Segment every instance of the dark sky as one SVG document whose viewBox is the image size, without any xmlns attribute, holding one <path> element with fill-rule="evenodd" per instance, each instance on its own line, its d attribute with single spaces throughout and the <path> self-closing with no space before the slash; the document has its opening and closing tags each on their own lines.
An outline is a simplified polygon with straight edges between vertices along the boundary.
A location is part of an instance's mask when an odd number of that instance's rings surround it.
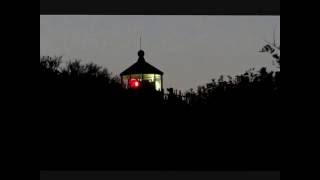
<svg viewBox="0 0 320 180">
<path fill-rule="evenodd" d="M 183 90 L 195 88 L 199 85 L 204 85 L 213 78 L 217 78 L 221 75 L 234 75 L 242 73 L 251 68 L 259 68 L 263 66 L 274 69 L 270 55 L 257 52 L 264 44 L 264 40 L 272 41 L 274 28 L 276 31 L 276 39 L 280 40 L 280 16 L 123 16 L 73 15 L 40 15 L 40 55 L 58 56 L 63 55 L 65 60 L 78 58 L 86 62 L 94 62 L 107 68 L 116 75 L 137 61 L 137 53 L 139 46 L 139 38 L 138 33 L 142 33 L 142 47 L 145 51 L 146 60 L 164 72 L 164 88 L 172 87 Z"/>
</svg>

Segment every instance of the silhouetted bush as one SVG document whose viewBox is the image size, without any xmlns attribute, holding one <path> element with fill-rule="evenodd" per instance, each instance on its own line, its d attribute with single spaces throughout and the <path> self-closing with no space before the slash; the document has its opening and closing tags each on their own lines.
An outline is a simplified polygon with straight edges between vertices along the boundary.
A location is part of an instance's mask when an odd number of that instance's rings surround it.
<svg viewBox="0 0 320 180">
<path fill-rule="evenodd" d="M 95 64 L 81 64 L 81 60 L 71 61 L 62 66 L 62 57 L 40 57 L 40 103 L 39 107 L 41 128 L 41 169 L 70 168 L 90 169 L 97 168 L 116 169 L 120 167 L 137 167 L 135 163 L 140 162 L 146 166 L 154 168 L 164 168 L 160 162 L 176 162 L 176 166 L 183 167 L 204 167 L 208 168 L 239 167 L 244 167 L 244 163 L 252 167 L 278 168 L 278 151 L 274 150 L 279 147 L 279 131 L 277 119 L 280 101 L 280 72 L 271 72 L 264 68 L 257 71 L 252 69 L 243 74 L 233 77 L 226 77 L 222 76 L 195 90 L 191 89 L 184 93 L 172 88 L 168 88 L 168 95 L 148 88 L 138 90 L 126 90 L 122 88 L 118 77 L 113 75 L 107 70 Z M 196 161 L 200 157 L 209 161 L 206 166 Z M 117 143 L 109 142 L 113 140 Z M 138 158 L 133 161 L 133 157 Z"/>
<path fill-rule="evenodd" d="M 172 111 L 178 114 L 187 114 L 196 111 L 201 114 L 212 113 L 212 111 L 221 112 L 240 112 L 262 110 L 267 110 L 266 105 L 272 103 L 279 103 L 280 85 L 280 71 L 276 72 L 269 71 L 265 68 L 262 68 L 258 71 L 251 69 L 243 74 L 234 77 L 228 76 L 227 77 L 221 76 L 218 80 L 214 79 L 210 82 L 203 86 L 199 86 L 196 92 L 192 89 L 184 93 L 169 87 L 166 97 L 163 93 L 155 91 L 151 88 L 145 88 L 138 91 L 134 90 L 127 90 L 123 89 L 120 83 L 119 77 L 111 75 L 108 70 L 93 63 L 85 64 L 81 64 L 80 60 L 71 61 L 67 62 L 65 66 L 62 65 L 62 57 L 40 57 L 40 86 L 41 96 L 44 104 L 50 105 L 55 102 L 61 102 L 60 108 L 72 109 L 70 108 L 92 110 L 102 112 L 107 112 L 112 113 L 114 109 L 119 109 L 127 112 L 142 109 L 146 111 L 152 111 L 152 109 L 161 109 L 164 111 Z"/>
</svg>

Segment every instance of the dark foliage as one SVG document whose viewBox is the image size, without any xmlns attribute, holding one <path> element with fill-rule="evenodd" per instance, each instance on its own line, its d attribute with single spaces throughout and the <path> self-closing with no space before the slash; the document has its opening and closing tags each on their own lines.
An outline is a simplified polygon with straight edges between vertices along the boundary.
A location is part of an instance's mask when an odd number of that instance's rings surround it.
<svg viewBox="0 0 320 180">
<path fill-rule="evenodd" d="M 167 95 L 154 91 L 150 88 L 146 88 L 139 91 L 135 90 L 126 90 L 122 88 L 118 77 L 110 74 L 107 69 L 92 63 L 87 64 L 83 64 L 78 60 L 67 62 L 66 66 L 61 66 L 62 57 L 40 57 L 40 90 L 44 100 L 57 96 L 54 100 L 59 101 L 68 100 L 71 106 L 81 106 L 85 109 L 100 104 L 99 102 L 107 103 L 105 105 L 111 107 L 119 106 L 120 107 L 133 105 L 130 109 L 137 107 L 133 104 L 140 104 L 145 108 L 149 108 L 148 104 L 156 106 L 175 108 L 189 108 L 207 110 L 211 108 L 215 108 L 235 110 L 245 104 L 248 105 L 252 104 L 261 105 L 269 101 L 278 102 L 280 91 L 280 71 L 276 72 L 268 72 L 266 68 L 262 68 L 258 71 L 251 69 L 244 74 L 233 77 L 229 76 L 227 77 L 221 76 L 218 80 L 214 79 L 209 83 L 204 86 L 199 86 L 196 92 L 192 89 L 184 93 L 169 87 Z M 52 103 L 50 101 L 43 101 Z"/>
<path fill-rule="evenodd" d="M 227 169 L 278 169 L 279 126 L 277 119 L 280 106 L 280 72 L 271 72 L 264 68 L 257 71 L 250 70 L 243 74 L 235 77 L 222 77 L 198 88 L 196 92 L 192 89 L 184 93 L 169 87 L 167 95 L 148 88 L 139 91 L 122 89 L 118 76 L 113 76 L 109 71 L 93 63 L 83 64 L 78 60 L 68 62 L 63 66 L 61 57 L 40 57 L 40 101 L 41 135 L 47 139 L 42 142 L 40 151 L 42 152 L 41 169 L 102 169 Z M 200 162 L 202 158 L 208 160 L 211 164 Z"/>
</svg>

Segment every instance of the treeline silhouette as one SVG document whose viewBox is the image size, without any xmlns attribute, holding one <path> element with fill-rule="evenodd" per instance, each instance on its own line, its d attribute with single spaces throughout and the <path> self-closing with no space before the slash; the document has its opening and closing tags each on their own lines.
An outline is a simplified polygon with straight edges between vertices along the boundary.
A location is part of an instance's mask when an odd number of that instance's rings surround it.
<svg viewBox="0 0 320 180">
<path fill-rule="evenodd" d="M 93 63 L 82 64 L 80 60 L 68 61 L 65 66 L 62 66 L 62 57 L 40 57 L 40 84 L 43 103 L 51 103 L 51 98 L 55 96 L 54 101 L 59 101 L 66 100 L 69 107 L 94 108 L 98 109 L 106 107 L 116 107 L 120 109 L 127 110 L 139 108 L 159 107 L 164 108 L 169 107 L 168 109 L 197 110 L 210 111 L 214 109 L 221 110 L 226 109 L 235 110 L 240 109 L 244 106 L 252 109 L 263 108 L 262 106 L 269 103 L 276 104 L 280 98 L 280 70 L 275 72 L 269 71 L 264 67 L 257 71 L 251 69 L 243 74 L 234 77 L 228 76 L 222 76 L 218 79 L 212 79 L 212 81 L 203 86 L 199 86 L 197 90 L 190 89 L 189 91 L 183 92 L 170 88 L 167 89 L 168 93 L 164 94 L 155 91 L 151 88 L 144 88 L 139 91 L 135 90 L 127 90 L 122 88 L 119 77 L 110 73 L 107 69 Z"/>
<path fill-rule="evenodd" d="M 40 93 L 42 102 L 40 103 L 47 106 L 56 105 L 56 102 L 61 102 L 57 108 L 66 110 L 71 109 L 84 109 L 84 112 L 93 112 L 89 115 L 95 115 L 95 113 L 113 113 L 115 109 L 126 111 L 133 110 L 137 110 L 138 107 L 142 107 L 147 108 L 151 105 L 161 105 L 162 101 L 162 94 L 149 88 L 142 89 L 138 92 L 133 90 L 126 90 L 122 88 L 119 77 L 110 73 L 107 69 L 93 63 L 83 64 L 82 65 L 81 60 L 68 61 L 65 66 L 62 63 L 62 57 L 40 57 Z"/>
<path fill-rule="evenodd" d="M 41 169 L 130 169 L 151 169 L 155 170 L 180 169 L 208 170 L 217 169 L 256 170 L 279 169 L 279 142 L 280 129 L 278 120 L 280 108 L 280 70 L 275 72 L 262 68 L 258 70 L 252 69 L 243 74 L 233 77 L 223 76 L 193 90 L 181 92 L 170 87 L 165 94 L 146 88 L 139 91 L 122 89 L 118 76 L 111 73 L 107 69 L 93 63 L 84 64 L 79 60 L 68 61 L 64 65 L 61 57 L 50 57 L 40 56 L 40 103 L 39 110 L 42 123 L 40 135 L 44 138 L 41 142 L 41 157 L 40 165 Z"/>
</svg>

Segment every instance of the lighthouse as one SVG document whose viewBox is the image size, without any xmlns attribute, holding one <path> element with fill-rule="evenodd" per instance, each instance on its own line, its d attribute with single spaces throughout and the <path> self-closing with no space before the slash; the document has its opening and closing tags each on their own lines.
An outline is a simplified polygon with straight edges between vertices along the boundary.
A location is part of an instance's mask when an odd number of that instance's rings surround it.
<svg viewBox="0 0 320 180">
<path fill-rule="evenodd" d="M 154 90 L 163 92 L 163 75 L 164 73 L 158 69 L 147 62 L 146 61 L 144 57 L 145 53 L 141 48 L 138 52 L 138 60 L 131 66 L 125 70 L 120 74 L 121 78 L 121 83 L 124 88 L 129 89 L 133 89 L 137 90 L 145 88 L 149 88 L 154 89 Z"/>
</svg>

